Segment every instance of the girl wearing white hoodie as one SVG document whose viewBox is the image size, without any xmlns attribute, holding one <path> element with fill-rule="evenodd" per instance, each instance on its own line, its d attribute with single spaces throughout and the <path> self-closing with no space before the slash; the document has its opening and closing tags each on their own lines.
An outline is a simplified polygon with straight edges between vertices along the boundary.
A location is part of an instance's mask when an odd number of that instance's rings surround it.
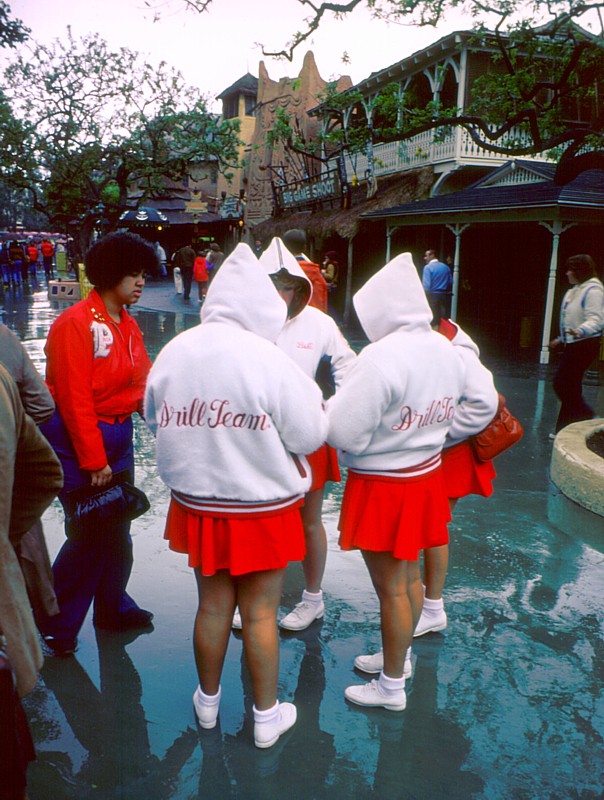
<svg viewBox="0 0 604 800">
<path fill-rule="evenodd" d="M 327 358 L 333 382 L 337 390 L 355 360 L 355 355 L 332 318 L 311 305 L 312 285 L 297 259 L 279 238 L 275 238 L 259 259 L 261 265 L 271 277 L 277 289 L 288 304 L 288 319 L 277 340 L 277 345 L 311 378 L 315 379 L 321 361 Z M 301 600 L 278 624 L 286 630 L 303 630 L 324 615 L 323 591 L 321 587 L 327 556 L 327 539 L 322 520 L 322 506 L 326 481 L 341 481 L 336 452 L 323 443 L 321 448 L 307 456 L 312 470 L 312 484 L 305 496 L 304 503 L 300 511 L 305 535 L 306 555 L 303 561 L 305 584 Z"/>
<path fill-rule="evenodd" d="M 234 609 L 238 604 L 244 621 L 243 640 L 254 696 L 254 736 L 257 747 L 270 747 L 296 720 L 295 706 L 277 701 L 278 647 L 276 616 L 287 562 L 304 557 L 304 538 L 298 509 L 311 482 L 306 459 L 296 454 L 314 451 L 326 437 L 326 420 L 318 387 L 274 344 L 285 322 L 288 309 L 248 246 L 241 243 L 222 266 L 209 288 L 203 308 L 201 325 L 178 335 L 162 349 L 149 375 L 145 402 L 146 420 L 157 436 L 157 459 L 160 476 L 173 492 L 165 533 L 172 549 L 188 554 L 197 579 L 199 602 L 194 631 L 194 650 L 200 685 L 192 698 L 201 727 L 212 728 L 216 724 L 220 694 L 220 680 Z"/>
<path fill-rule="evenodd" d="M 344 550 L 360 548 L 379 599 L 383 650 L 383 667 L 378 679 L 360 686 L 349 686 L 344 693 L 349 701 L 364 706 L 381 706 L 393 711 L 405 709 L 405 658 L 422 605 L 423 596 L 419 568 L 419 551 L 448 543 L 447 525 L 450 515 L 440 467 L 443 444 L 455 421 L 454 414 L 463 392 L 465 366 L 450 342 L 430 328 L 432 314 L 410 253 L 398 255 L 363 286 L 353 299 L 356 313 L 371 343 L 361 353 L 334 397 L 328 403 L 329 431 L 328 442 L 338 448 L 340 460 L 349 470 L 340 519 L 340 545 Z"/>
<path fill-rule="evenodd" d="M 462 397 L 455 411 L 453 426 L 449 429 L 442 453 L 442 471 L 445 490 L 451 513 L 460 498 L 473 494 L 488 497 L 493 493 L 492 482 L 496 475 L 492 461 L 482 462 L 476 460 L 469 438 L 484 429 L 492 420 L 498 409 L 498 396 L 491 373 L 480 361 L 478 347 L 456 322 L 441 318 L 438 331 L 452 343 L 464 364 L 465 374 Z M 447 617 L 444 606 L 443 593 L 448 567 L 449 545 L 445 544 L 425 549 L 423 553 L 423 566 L 424 594 L 421 613 L 413 632 L 413 637 L 444 630 L 447 626 Z M 355 660 L 355 667 L 369 674 L 377 674 L 383 669 L 383 650 L 376 653 L 358 656 Z M 405 667 L 405 676 L 409 677 L 411 673 L 410 651 L 408 650 Z"/>
<path fill-rule="evenodd" d="M 482 430 L 493 420 L 498 408 L 498 394 L 495 388 L 492 374 L 480 361 L 478 347 L 456 322 L 442 318 L 438 330 L 454 345 L 466 368 L 462 400 L 456 410 L 454 427 L 447 437 L 442 455 L 443 475 L 451 513 L 460 498 L 473 494 L 488 497 L 493 493 L 492 482 L 496 475 L 492 461 L 482 462 L 477 460 L 470 444 L 470 437 Z M 424 578 L 425 590 L 422 612 L 414 631 L 414 637 L 443 630 L 447 627 L 447 617 L 442 596 L 448 567 L 448 545 L 427 549 L 424 553 Z"/>
</svg>

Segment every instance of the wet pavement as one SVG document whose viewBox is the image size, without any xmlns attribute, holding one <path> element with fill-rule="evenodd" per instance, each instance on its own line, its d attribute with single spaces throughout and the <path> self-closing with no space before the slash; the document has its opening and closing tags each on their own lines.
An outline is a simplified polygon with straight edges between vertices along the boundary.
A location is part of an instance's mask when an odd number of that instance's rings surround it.
<svg viewBox="0 0 604 800">
<path fill-rule="evenodd" d="M 196 604 L 195 583 L 184 557 L 169 551 L 162 537 L 169 497 L 156 472 L 153 438 L 140 420 L 136 426 L 137 482 L 152 499 L 152 510 L 133 524 L 135 563 L 129 589 L 138 602 L 155 613 L 154 631 L 140 636 L 95 633 L 89 615 L 82 629 L 78 654 L 68 659 L 47 658 L 39 685 L 26 702 L 38 756 L 29 771 L 29 800 L 88 799 L 158 800 L 212 798 L 312 800 L 316 798 L 396 800 L 602 798 L 604 789 L 604 524 L 559 495 L 549 481 L 550 433 L 557 411 L 549 370 L 487 354 L 484 360 L 495 372 L 497 386 L 525 427 L 524 440 L 497 460 L 496 490 L 492 498 L 466 498 L 458 504 L 451 528 L 451 561 L 445 596 L 449 628 L 414 641 L 406 711 L 363 710 L 345 703 L 343 687 L 362 678 L 352 669 L 353 656 L 379 646 L 378 605 L 359 553 L 338 551 L 336 529 L 342 486 L 330 484 L 323 513 L 330 545 L 325 579 L 326 617 L 301 634 L 281 634 L 280 698 L 296 702 L 299 722 L 274 749 L 259 752 L 252 744 L 251 700 L 240 635 L 232 634 L 225 665 L 219 728 L 202 732 L 196 728 L 191 696 L 197 684 L 192 652 L 192 627 Z M 184 304 L 168 284 L 150 284 L 135 312 L 153 356 L 171 336 L 197 323 L 198 303 Z M 0 297 L 0 318 L 21 336 L 34 360 L 42 368 L 45 334 L 56 313 L 42 289 L 22 298 Z M 51 557 L 63 542 L 61 509 L 56 501 L 43 518 Z M 303 581 L 299 563 L 289 568 L 281 611 L 289 610 L 299 597 Z M 604 389 L 595 385 L 585 388 L 588 398 L 604 416 Z"/>
</svg>

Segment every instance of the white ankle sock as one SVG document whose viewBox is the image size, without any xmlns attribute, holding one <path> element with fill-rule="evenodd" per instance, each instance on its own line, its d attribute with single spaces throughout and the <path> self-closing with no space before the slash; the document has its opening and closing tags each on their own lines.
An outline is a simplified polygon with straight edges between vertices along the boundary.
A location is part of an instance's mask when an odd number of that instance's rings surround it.
<svg viewBox="0 0 604 800">
<path fill-rule="evenodd" d="M 444 610 L 444 602 L 442 597 L 438 599 L 430 599 L 425 597 L 423 603 L 422 611 L 423 611 L 429 614 Z"/>
<path fill-rule="evenodd" d="M 279 718 L 279 701 L 276 701 L 274 705 L 268 709 L 262 710 L 258 710 L 254 704 L 253 708 L 254 719 L 255 723 L 271 723 L 276 722 Z"/>
<path fill-rule="evenodd" d="M 398 693 L 405 688 L 405 677 L 397 678 L 393 678 L 385 675 L 383 671 L 381 671 L 378 680 L 378 684 L 383 693 L 389 695 L 393 695 Z"/>
<path fill-rule="evenodd" d="M 214 695 L 208 695 L 204 693 L 199 685 L 199 694 L 202 701 L 207 705 L 214 705 L 220 702 L 221 694 L 221 687 L 219 687 L 218 692 Z"/>
<path fill-rule="evenodd" d="M 302 595 L 302 600 L 308 602 L 318 604 L 323 601 L 323 593 L 321 589 L 318 593 L 311 593 L 304 589 Z"/>
</svg>

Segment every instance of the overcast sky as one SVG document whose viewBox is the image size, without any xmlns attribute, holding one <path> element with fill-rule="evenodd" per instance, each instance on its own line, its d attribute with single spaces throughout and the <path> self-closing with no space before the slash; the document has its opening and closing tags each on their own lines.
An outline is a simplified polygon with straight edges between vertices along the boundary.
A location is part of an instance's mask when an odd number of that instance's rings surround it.
<svg viewBox="0 0 604 800">
<path fill-rule="evenodd" d="M 452 15 L 440 28 L 417 28 L 376 22 L 365 9 L 356 10 L 341 21 L 326 18 L 312 40 L 302 45 L 293 63 L 263 57 L 257 43 L 276 49 L 282 49 L 291 34 L 302 27 L 303 12 L 296 0 L 213 0 L 210 11 L 201 15 L 185 11 L 184 4 L 175 0 L 167 0 L 160 22 L 156 22 L 143 0 L 11 0 L 12 13 L 32 29 L 32 38 L 41 42 L 64 37 L 69 24 L 76 36 L 97 32 L 112 45 L 123 46 L 150 55 L 153 62 L 163 60 L 182 71 L 188 82 L 214 97 L 247 72 L 258 75 L 258 62 L 264 59 L 270 76 L 275 79 L 285 76 L 294 77 L 299 73 L 304 53 L 313 49 L 320 74 L 326 81 L 347 73 L 356 82 L 422 48 L 451 31 L 472 27 L 470 18 Z M 349 65 L 342 62 L 345 51 L 350 59 Z"/>
</svg>

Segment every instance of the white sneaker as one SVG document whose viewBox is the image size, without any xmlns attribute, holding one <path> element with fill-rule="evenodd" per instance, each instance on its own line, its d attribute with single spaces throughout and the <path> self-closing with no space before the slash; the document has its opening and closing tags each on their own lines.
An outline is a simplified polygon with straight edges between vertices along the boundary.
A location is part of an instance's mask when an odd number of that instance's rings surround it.
<svg viewBox="0 0 604 800">
<path fill-rule="evenodd" d="M 434 613 L 427 614 L 425 610 L 423 609 L 413 634 L 413 637 L 421 636 L 427 633 L 440 631 L 447 628 L 447 616 L 443 608 Z"/>
<path fill-rule="evenodd" d="M 284 629 L 293 631 L 297 631 L 306 629 L 315 621 L 324 616 L 325 607 L 323 601 L 316 603 L 303 600 L 296 605 L 292 611 L 280 620 L 279 626 Z"/>
<path fill-rule="evenodd" d="M 235 630 L 241 630 L 243 626 L 242 625 L 242 621 L 239 609 L 240 608 L 236 607 L 233 616 L 231 628 Z"/>
<path fill-rule="evenodd" d="M 272 747 L 278 740 L 280 736 L 288 730 L 295 724 L 297 717 L 297 711 L 295 705 L 291 703 L 284 702 L 279 704 L 277 718 L 269 721 L 255 721 L 254 728 L 254 742 L 257 747 L 263 749 Z"/>
<path fill-rule="evenodd" d="M 381 648 L 377 653 L 357 656 L 354 660 L 354 666 L 361 671 L 370 674 L 379 674 L 383 669 L 384 662 L 383 657 L 383 651 Z M 413 669 L 411 659 L 411 650 L 410 646 L 406 652 L 403 675 L 406 678 L 411 678 Z"/>
<path fill-rule="evenodd" d="M 351 702 L 361 706 L 370 707 L 382 707 L 388 710 L 395 711 L 401 711 L 405 709 L 406 705 L 406 697 L 405 690 L 402 689 L 394 694 L 388 695 L 382 691 L 377 680 L 373 679 L 368 683 L 361 685 L 355 685 L 347 687 L 344 693 L 346 698 Z"/>
<path fill-rule="evenodd" d="M 204 695 L 199 685 L 193 696 L 193 702 L 196 715 L 200 725 L 204 729 L 211 729 L 215 727 L 217 719 L 221 694 L 221 688 L 219 687 L 217 694 L 213 696 Z"/>
</svg>

